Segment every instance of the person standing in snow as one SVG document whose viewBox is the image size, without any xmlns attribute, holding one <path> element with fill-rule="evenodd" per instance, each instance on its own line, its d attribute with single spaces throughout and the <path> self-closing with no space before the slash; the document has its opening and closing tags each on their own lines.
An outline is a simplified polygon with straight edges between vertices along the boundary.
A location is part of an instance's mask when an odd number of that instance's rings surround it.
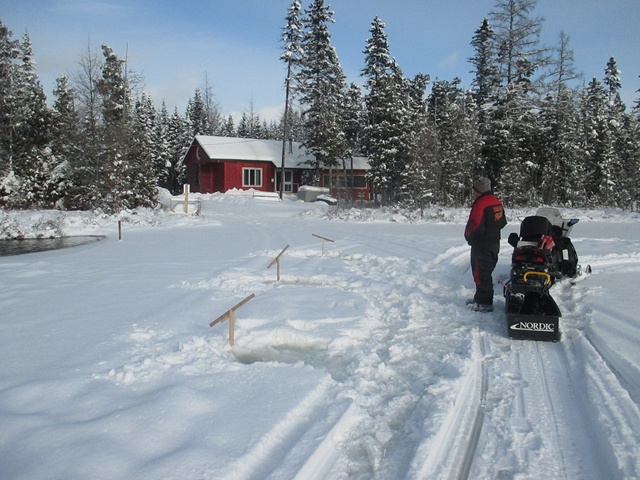
<svg viewBox="0 0 640 480">
<path fill-rule="evenodd" d="M 483 312 L 493 312 L 493 296 L 494 292 L 492 274 L 497 263 L 500 245 L 500 230 L 505 227 L 507 223 L 503 205 L 492 192 L 491 182 L 488 178 L 480 177 L 473 184 L 473 192 L 474 200 L 464 234 L 465 239 L 471 247 L 470 261 L 474 281 L 476 285 L 476 292 L 473 299 L 468 302 L 472 310 Z"/>
</svg>

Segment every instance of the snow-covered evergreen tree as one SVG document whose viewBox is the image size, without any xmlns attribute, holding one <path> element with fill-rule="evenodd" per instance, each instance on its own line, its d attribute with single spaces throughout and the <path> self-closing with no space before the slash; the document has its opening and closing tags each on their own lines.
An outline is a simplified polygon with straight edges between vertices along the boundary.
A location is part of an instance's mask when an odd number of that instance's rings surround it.
<svg viewBox="0 0 640 480">
<path fill-rule="evenodd" d="M 540 34 L 542 19 L 531 16 L 537 0 L 498 0 L 490 19 L 494 34 L 494 44 L 501 81 L 498 98 L 492 115 L 490 132 L 486 137 L 486 146 L 484 151 L 488 176 L 494 181 L 494 185 L 506 185 L 503 195 L 504 200 L 513 204 L 530 204 L 539 202 L 541 194 L 538 188 L 541 174 L 541 170 L 536 153 L 537 118 L 535 112 L 537 97 L 536 87 L 538 83 L 536 76 L 548 63 L 547 48 L 540 46 Z"/>
<path fill-rule="evenodd" d="M 481 131 L 485 133 L 486 129 L 487 116 L 494 106 L 498 96 L 498 88 L 500 84 L 499 69 L 496 56 L 494 50 L 495 46 L 493 30 L 489 24 L 489 20 L 485 18 L 481 25 L 475 33 L 471 43 L 476 53 L 468 59 L 473 67 L 474 78 L 472 81 L 472 86 L 475 102 L 478 107 L 478 119 Z"/>
<path fill-rule="evenodd" d="M 222 123 L 222 127 L 219 133 L 222 136 L 229 137 L 233 137 L 237 136 L 237 134 L 232 115 L 229 115 L 226 120 Z"/>
<path fill-rule="evenodd" d="M 433 201 L 441 205 L 456 206 L 461 205 L 465 198 L 465 192 L 472 181 L 481 146 L 478 129 L 475 102 L 460 87 L 461 80 L 455 78 L 453 82 L 441 81 L 435 81 L 429 99 L 428 117 L 437 142 L 434 146 L 436 150 L 432 157 L 432 184 L 430 189 L 433 194 Z"/>
<path fill-rule="evenodd" d="M 65 183 L 61 196 L 64 200 L 63 204 L 67 207 L 73 205 L 73 200 L 79 193 L 74 173 L 76 167 L 80 162 L 79 139 L 79 118 L 75 106 L 75 93 L 66 75 L 62 75 L 56 79 L 56 87 L 53 92 L 55 98 L 53 106 L 52 136 L 51 151 L 65 177 Z"/>
<path fill-rule="evenodd" d="M 192 138 L 197 135 L 212 135 L 213 133 L 211 129 L 210 116 L 205 104 L 199 87 L 197 87 L 192 98 L 189 99 L 186 110 L 186 118 L 190 126 L 190 137 Z"/>
<path fill-rule="evenodd" d="M 280 58 L 286 65 L 285 88 L 285 104 L 284 109 L 280 123 L 279 133 L 279 137 L 282 141 L 282 153 L 281 157 L 279 194 L 282 198 L 284 192 L 285 158 L 287 147 L 287 142 L 292 142 L 292 104 L 294 96 L 296 90 L 292 84 L 300 65 L 303 53 L 301 44 L 304 36 L 304 28 L 301 16 L 301 4 L 296 0 L 294 0 L 288 10 L 286 21 L 282 34 L 283 52 Z"/>
<path fill-rule="evenodd" d="M 124 159 L 128 173 L 127 184 L 127 190 L 121 192 L 120 198 L 123 208 L 150 207 L 156 205 L 157 195 L 158 173 L 157 169 L 159 153 L 157 149 L 157 141 L 156 137 L 157 131 L 156 111 L 150 98 L 143 94 L 136 102 L 132 116 L 131 137 Z"/>
<path fill-rule="evenodd" d="M 181 116 L 176 108 L 170 118 L 166 129 L 167 137 L 167 142 L 166 161 L 165 168 L 161 177 L 162 180 L 161 185 L 168 189 L 172 194 L 177 194 L 183 192 L 183 186 L 186 182 L 186 168 L 183 161 L 192 139 L 189 135 L 189 123 Z"/>
<path fill-rule="evenodd" d="M 158 186 L 171 191 L 168 179 L 169 177 L 168 173 L 170 164 L 169 131 L 170 118 L 165 100 L 163 101 L 159 112 L 157 112 L 153 142 L 154 142 L 156 154 L 154 160 L 154 166 L 155 174 L 158 179 Z"/>
<path fill-rule="evenodd" d="M 500 81 L 499 68 L 497 61 L 496 44 L 493 31 L 486 17 L 480 27 L 476 30 L 471 42 L 475 52 L 473 56 L 468 59 L 473 67 L 472 91 L 474 98 L 474 102 L 477 107 L 477 116 L 479 139 L 483 162 L 474 164 L 474 171 L 469 173 L 473 178 L 481 174 L 486 175 L 491 168 L 499 168 L 489 160 L 492 155 L 490 138 L 495 138 L 492 127 L 491 121 L 494 116 L 499 94 Z M 495 174 L 489 175 L 495 178 Z"/>
<path fill-rule="evenodd" d="M 16 122 L 16 98 L 14 92 L 14 84 L 16 75 L 14 62 L 18 58 L 19 50 L 19 41 L 12 39 L 12 33 L 0 20 L 0 178 L 11 175 L 13 179 L 13 154 L 14 146 L 13 141 L 16 135 L 15 131 L 17 127 Z M 6 195 L 8 191 L 0 191 L 0 195 Z"/>
<path fill-rule="evenodd" d="M 94 206 L 108 210 L 115 211 L 125 208 L 132 208 L 136 206 L 132 199 L 134 195 L 130 178 L 134 175 L 135 169 L 129 162 L 129 149 L 132 141 L 131 98 L 124 71 L 124 61 L 117 56 L 109 46 L 103 44 L 102 51 L 105 59 L 102 71 L 102 76 L 98 82 L 97 87 L 102 99 L 102 131 L 100 160 L 97 181 L 91 185 L 91 200 Z"/>
<path fill-rule="evenodd" d="M 102 52 L 105 59 L 102 71 L 102 76 L 97 85 L 98 90 L 102 97 L 101 109 L 104 125 L 108 128 L 119 129 L 129 117 L 131 104 L 131 96 L 124 71 L 124 67 L 125 61 L 119 58 L 111 48 L 106 45 L 102 45 Z"/>
<path fill-rule="evenodd" d="M 243 138 L 247 138 L 262 139 L 267 138 L 266 132 L 263 131 L 263 125 L 259 114 L 254 110 L 254 102 L 252 98 L 250 102 L 250 108 L 248 112 L 243 112 L 242 116 L 237 128 L 237 136 Z"/>
<path fill-rule="evenodd" d="M 352 82 L 345 98 L 344 111 L 345 136 L 349 148 L 348 157 L 358 156 L 362 156 L 364 150 L 362 134 L 365 120 L 364 107 L 364 100 L 359 86 Z"/>
<path fill-rule="evenodd" d="M 304 36 L 304 27 L 302 19 L 301 3 L 297 0 L 294 0 L 289 8 L 285 18 L 286 22 L 282 32 L 283 52 L 280 59 L 287 65 L 287 81 L 289 81 L 292 73 L 296 70 L 300 63 L 304 53 L 301 46 Z"/>
<path fill-rule="evenodd" d="M 367 89 L 371 90 L 379 78 L 390 73 L 394 62 L 391 56 L 388 42 L 388 38 L 385 31 L 386 24 L 377 16 L 373 20 L 369 31 L 371 35 L 366 41 L 365 56 L 365 66 L 361 72 L 361 75 L 366 78 L 366 85 Z"/>
<path fill-rule="evenodd" d="M 609 177 L 612 149 L 608 126 L 607 110 L 607 91 L 599 80 L 593 78 L 584 92 L 581 104 L 581 146 L 584 157 L 584 177 L 585 201 L 591 206 L 602 204 L 608 202 L 607 193 L 609 189 Z"/>
<path fill-rule="evenodd" d="M 634 202 L 635 187 L 633 179 L 636 175 L 635 149 L 632 144 L 638 141 L 628 135 L 634 130 L 632 119 L 626 112 L 626 107 L 620 96 L 620 91 L 622 87 L 620 76 L 621 72 L 618 68 L 616 58 L 611 56 L 605 69 L 605 76 L 603 81 L 608 90 L 608 127 L 612 149 L 611 160 L 610 193 L 609 200 L 612 205 L 620 207 L 630 205 Z"/>
<path fill-rule="evenodd" d="M 607 63 L 605 70 L 605 74 L 604 83 L 608 89 L 608 100 L 610 104 L 612 104 L 619 101 L 619 92 L 621 88 L 621 82 L 620 77 L 621 71 L 618 69 L 617 64 L 615 57 L 610 57 Z"/>
<path fill-rule="evenodd" d="M 57 193 L 59 189 L 43 174 L 56 171 L 55 159 L 49 149 L 51 134 L 51 113 L 46 103 L 46 97 L 36 73 L 30 37 L 25 33 L 22 41 L 18 45 L 20 61 L 16 66 L 13 81 L 12 96 L 14 100 L 13 117 L 14 123 L 12 145 L 12 167 L 16 177 L 20 180 L 20 189 L 11 203 L 15 206 L 24 208 L 32 206 L 49 206 L 49 200 L 55 201 L 58 199 L 48 198 L 50 193 Z M 60 181 L 57 176 L 55 182 Z"/>
<path fill-rule="evenodd" d="M 415 172 L 407 172 L 408 154 L 410 146 L 409 139 L 412 126 L 407 83 L 400 68 L 394 63 L 392 72 L 379 77 L 366 97 L 366 102 L 368 122 L 365 131 L 366 144 L 371 168 L 368 174 L 375 192 L 382 194 L 381 203 L 395 203 L 408 194 L 403 187 L 406 183 L 405 176 Z"/>
<path fill-rule="evenodd" d="M 408 154 L 409 146 L 406 142 L 407 138 L 406 132 L 410 125 L 410 114 L 405 79 L 400 68 L 391 56 L 384 24 L 379 17 L 375 17 L 370 28 L 371 36 L 366 40 L 365 57 L 365 66 L 361 73 L 365 78 L 365 85 L 368 91 L 365 96 L 366 116 L 366 125 L 364 131 L 364 140 L 365 150 L 369 158 L 370 168 L 368 176 L 377 200 L 384 203 L 397 201 L 400 197 Z"/>
<path fill-rule="evenodd" d="M 546 204 L 569 203 L 579 187 L 579 171 L 577 167 L 580 162 L 576 157 L 579 152 L 577 126 L 577 95 L 574 89 L 570 88 L 569 83 L 581 77 L 575 70 L 573 52 L 569 47 L 569 38 L 561 31 L 555 57 L 550 64 L 548 83 L 549 90 L 547 95 L 541 103 L 540 110 L 543 121 L 539 135 L 540 155 L 540 163 L 543 169 L 540 185 L 543 192 L 542 200 Z"/>
<path fill-rule="evenodd" d="M 342 115 L 342 107 L 346 90 L 346 80 L 334 48 L 331 43 L 331 35 L 327 24 L 334 22 L 333 13 L 323 0 L 314 0 L 305 12 L 306 16 L 303 20 L 305 30 L 301 45 L 303 53 L 300 67 L 297 77 L 300 103 L 303 107 L 303 117 L 306 129 L 306 136 L 302 143 L 308 151 L 316 157 L 316 169 L 321 165 L 327 168 L 335 167 L 339 160 L 348 154 L 348 147 L 345 135 Z"/>
</svg>

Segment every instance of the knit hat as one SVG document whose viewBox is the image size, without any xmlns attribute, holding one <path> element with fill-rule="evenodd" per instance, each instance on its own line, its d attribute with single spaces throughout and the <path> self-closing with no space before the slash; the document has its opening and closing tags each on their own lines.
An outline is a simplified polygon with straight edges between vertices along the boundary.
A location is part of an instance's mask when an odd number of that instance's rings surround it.
<svg viewBox="0 0 640 480">
<path fill-rule="evenodd" d="M 474 181 L 473 185 L 473 189 L 480 193 L 486 193 L 491 191 L 491 182 L 488 178 L 484 177 L 480 177 Z"/>
</svg>

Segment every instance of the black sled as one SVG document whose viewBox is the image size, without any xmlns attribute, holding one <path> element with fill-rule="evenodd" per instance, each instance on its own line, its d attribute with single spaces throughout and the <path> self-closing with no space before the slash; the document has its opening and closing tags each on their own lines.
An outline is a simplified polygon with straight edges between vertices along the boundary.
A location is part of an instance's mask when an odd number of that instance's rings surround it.
<svg viewBox="0 0 640 480">
<path fill-rule="evenodd" d="M 560 340 L 559 320 L 561 312 L 549 291 L 554 282 L 565 277 L 573 278 L 581 273 L 575 249 L 568 235 L 578 219 L 564 220 L 556 209 L 540 207 L 534 216 L 526 217 L 522 222 L 519 235 L 514 232 L 509 235 L 508 242 L 514 249 L 512 256 L 512 264 L 509 281 L 504 285 L 505 307 L 509 336 L 515 339 L 525 339 L 547 341 L 556 341 Z"/>
</svg>

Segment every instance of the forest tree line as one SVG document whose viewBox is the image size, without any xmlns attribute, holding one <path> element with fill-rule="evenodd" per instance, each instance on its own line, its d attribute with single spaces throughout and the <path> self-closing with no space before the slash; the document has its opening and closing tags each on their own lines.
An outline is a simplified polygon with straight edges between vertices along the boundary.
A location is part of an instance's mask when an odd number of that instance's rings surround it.
<svg viewBox="0 0 640 480">
<path fill-rule="evenodd" d="M 117 210 L 155 205 L 158 185 L 177 194 L 185 180 L 183 157 L 195 134 L 299 141 L 316 159 L 316 167 L 347 169 L 352 156 L 368 156 L 370 165 L 369 179 L 380 203 L 418 208 L 430 205 L 460 206 L 469 200 L 469 186 L 475 175 L 489 176 L 504 202 L 510 206 L 547 205 L 583 207 L 612 206 L 637 210 L 640 192 L 640 99 L 628 110 L 621 98 L 620 72 L 614 56 L 603 62 L 603 77 L 585 81 L 575 69 L 568 37 L 561 32 L 556 47 L 544 47 L 539 40 L 543 21 L 533 15 L 536 0 L 499 0 L 471 37 L 474 54 L 469 60 L 474 79 L 468 89 L 457 79 L 432 81 L 427 73 L 407 78 L 391 53 L 383 21 L 376 16 L 364 45 L 363 86 L 347 82 L 329 34 L 334 12 L 321 0 L 313 0 L 306 9 L 296 0 L 287 11 L 282 32 L 282 60 L 286 67 L 287 105 L 279 122 L 265 122 L 250 108 L 235 125 L 233 117 L 223 118 L 209 83 L 195 90 L 184 112 L 169 112 L 164 102 L 159 110 L 142 88 L 143 79 L 106 44 L 97 53 L 88 46 L 78 62 L 78 72 L 58 77 L 50 108 L 37 75 L 28 33 L 16 41 L 7 27 L 0 21 L 0 205 L 4 208 L 44 208 Z"/>
</svg>

